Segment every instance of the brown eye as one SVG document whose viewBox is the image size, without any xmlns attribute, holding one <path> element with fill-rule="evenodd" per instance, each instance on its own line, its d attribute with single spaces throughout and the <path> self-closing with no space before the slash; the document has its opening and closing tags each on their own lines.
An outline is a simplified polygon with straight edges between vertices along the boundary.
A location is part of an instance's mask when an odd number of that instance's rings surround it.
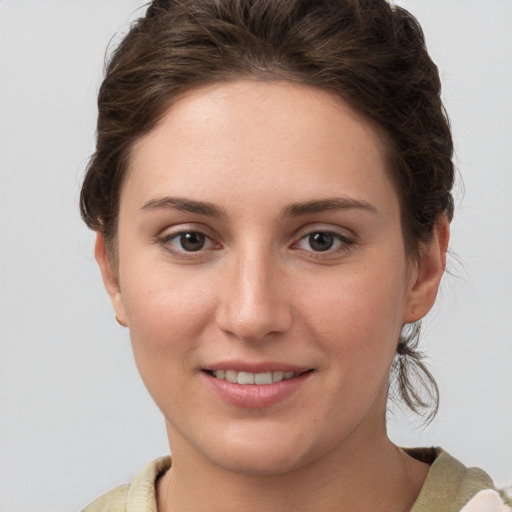
<svg viewBox="0 0 512 512">
<path fill-rule="evenodd" d="M 332 248 L 334 244 L 335 238 L 332 233 L 323 232 L 311 233 L 313 234 L 308 235 L 308 242 L 311 249 L 317 252 L 323 252 L 328 250 Z"/>
<path fill-rule="evenodd" d="M 317 231 L 311 231 L 302 237 L 295 246 L 297 248 L 307 252 L 319 255 L 323 253 L 334 256 L 347 249 L 354 244 L 354 240 L 334 231 L 327 231 L 319 230 Z"/>
<path fill-rule="evenodd" d="M 204 248 L 206 239 L 205 235 L 199 232 L 189 232 L 180 234 L 176 238 L 178 243 L 183 251 L 192 252 L 198 251 Z"/>
<path fill-rule="evenodd" d="M 179 254 L 196 253 L 205 250 L 216 248 L 216 245 L 210 237 L 199 231 L 182 231 L 163 237 L 160 243 L 169 250 L 177 255 Z"/>
<path fill-rule="evenodd" d="M 191 229 L 185 226 L 181 226 L 183 229 L 176 227 L 174 232 L 166 232 L 156 239 L 158 244 L 166 251 L 179 260 L 204 261 L 213 256 L 212 251 L 220 250 L 223 247 L 216 240 L 201 230 Z"/>
</svg>

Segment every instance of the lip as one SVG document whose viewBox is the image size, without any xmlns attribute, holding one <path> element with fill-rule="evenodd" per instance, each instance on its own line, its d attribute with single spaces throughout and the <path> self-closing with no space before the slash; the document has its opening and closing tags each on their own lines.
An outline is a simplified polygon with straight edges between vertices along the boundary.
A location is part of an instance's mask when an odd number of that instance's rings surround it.
<svg viewBox="0 0 512 512">
<path fill-rule="evenodd" d="M 277 363 L 264 363 L 258 364 L 237 362 L 233 361 L 210 365 L 202 370 L 202 374 L 211 390 L 223 401 L 232 406 L 248 409 L 258 409 L 272 406 L 282 402 L 289 398 L 297 392 L 311 376 L 314 372 L 307 368 Z M 244 372 L 257 373 L 278 371 L 300 373 L 295 377 L 265 385 L 232 383 L 222 379 L 215 378 L 209 371 L 233 369 Z"/>
</svg>

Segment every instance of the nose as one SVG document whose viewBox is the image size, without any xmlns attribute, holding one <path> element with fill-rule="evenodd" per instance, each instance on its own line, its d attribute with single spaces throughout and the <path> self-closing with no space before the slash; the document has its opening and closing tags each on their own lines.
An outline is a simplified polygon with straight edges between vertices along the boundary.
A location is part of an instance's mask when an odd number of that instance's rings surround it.
<svg viewBox="0 0 512 512">
<path fill-rule="evenodd" d="M 290 329 L 292 322 L 292 309 L 283 273 L 279 268 L 279 262 L 273 261 L 269 255 L 249 256 L 240 255 L 226 270 L 225 278 L 220 291 L 220 299 L 216 314 L 217 326 L 222 330 L 244 341 L 260 341 L 283 333 Z"/>
</svg>

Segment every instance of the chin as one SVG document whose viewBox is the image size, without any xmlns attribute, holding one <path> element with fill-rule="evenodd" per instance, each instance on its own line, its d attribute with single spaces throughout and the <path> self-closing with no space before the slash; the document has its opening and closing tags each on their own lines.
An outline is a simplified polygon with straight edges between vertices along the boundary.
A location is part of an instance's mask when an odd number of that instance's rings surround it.
<svg viewBox="0 0 512 512">
<path fill-rule="evenodd" d="M 286 451 L 273 449 L 252 449 L 242 453 L 227 454 L 225 453 L 213 462 L 230 472 L 251 476 L 269 476 L 290 473 L 306 465 L 310 462 L 309 458 L 295 450 Z"/>
<path fill-rule="evenodd" d="M 283 432 L 275 433 L 269 432 L 265 435 L 252 435 L 248 431 L 246 436 L 229 436 L 216 442 L 213 448 L 204 452 L 213 464 L 231 472 L 255 476 L 276 475 L 291 472 L 312 462 L 321 452 L 321 448 L 315 449 L 311 446 L 311 440 L 299 439 L 288 431 L 283 437 Z"/>
</svg>

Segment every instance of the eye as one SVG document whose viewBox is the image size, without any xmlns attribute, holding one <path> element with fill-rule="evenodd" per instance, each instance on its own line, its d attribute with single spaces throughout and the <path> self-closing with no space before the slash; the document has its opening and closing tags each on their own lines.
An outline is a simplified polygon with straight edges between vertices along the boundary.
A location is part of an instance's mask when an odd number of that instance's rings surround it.
<svg viewBox="0 0 512 512">
<path fill-rule="evenodd" d="M 172 238 L 171 241 L 179 246 L 179 248 L 185 251 L 190 252 L 195 252 L 200 250 L 204 248 L 207 237 L 203 233 L 197 232 L 189 232 L 185 233 L 182 233 Z"/>
<path fill-rule="evenodd" d="M 218 246 L 211 238 L 201 231 L 190 230 L 188 231 L 183 231 L 166 235 L 160 241 L 165 248 L 175 254 L 180 255 L 184 255 L 188 253 L 195 253 L 206 250 L 215 248 Z"/>
<path fill-rule="evenodd" d="M 317 253 L 336 252 L 353 244 L 354 241 L 338 233 L 330 231 L 320 231 L 313 231 L 302 237 L 296 245 L 297 248 L 307 251 L 311 251 Z"/>
</svg>

